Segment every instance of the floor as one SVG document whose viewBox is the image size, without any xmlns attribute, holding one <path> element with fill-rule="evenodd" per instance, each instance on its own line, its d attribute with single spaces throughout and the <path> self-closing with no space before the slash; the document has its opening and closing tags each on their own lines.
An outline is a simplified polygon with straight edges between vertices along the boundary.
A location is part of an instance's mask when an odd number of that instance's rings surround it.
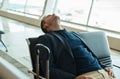
<svg viewBox="0 0 120 79">
<path fill-rule="evenodd" d="M 38 27 L 34 27 L 34 26 L 23 23 L 13 20 L 2 17 L 0 17 L 0 30 L 4 31 L 6 33 L 2 35 L 2 39 L 6 45 L 8 49 L 8 53 L 7 51 L 6 53 L 16 59 L 20 62 L 24 64 L 25 62 L 25 65 L 29 68 L 31 68 L 30 64 L 31 66 L 31 63 L 30 62 L 26 62 L 26 61 L 30 61 L 29 51 L 27 45 L 26 39 L 30 37 L 36 37 L 42 34 L 43 34 L 39 28 Z M 1 43 L 0 45 L 0 49 L 4 51 L 5 51 L 5 49 Z"/>
<path fill-rule="evenodd" d="M 8 55 L 15 59 L 17 60 L 15 61 L 17 61 L 29 69 L 33 68 L 31 66 L 31 62 L 28 48 L 27 44 L 26 39 L 30 37 L 36 37 L 43 34 L 40 28 L 39 27 L 35 27 L 31 25 L 20 22 L 13 20 L 3 17 L 0 17 L 0 30 L 4 31 L 6 33 L 2 35 L 2 39 L 6 45 L 8 49 L 8 52 L 4 52 Z M 112 50 L 110 51 L 114 53 L 112 53 L 113 64 L 115 64 L 119 66 L 120 66 L 120 52 L 119 52 Z M 5 51 L 5 49 L 1 43 L 0 46 L 0 50 Z M 120 71 L 117 72 L 116 70 L 115 72 L 120 74 Z M 120 79 L 120 77 L 118 74 L 117 76 L 119 76 L 119 78 L 117 79 Z M 114 68 L 117 70 L 119 69 Z"/>
</svg>

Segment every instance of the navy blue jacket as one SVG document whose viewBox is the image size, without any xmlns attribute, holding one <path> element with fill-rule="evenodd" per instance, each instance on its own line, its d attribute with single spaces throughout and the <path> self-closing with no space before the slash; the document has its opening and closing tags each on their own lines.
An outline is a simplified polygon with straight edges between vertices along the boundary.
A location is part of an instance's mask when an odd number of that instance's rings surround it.
<svg viewBox="0 0 120 79">
<path fill-rule="evenodd" d="M 46 45 L 50 50 L 50 79 L 75 79 L 76 75 L 76 66 L 75 62 L 74 57 L 71 50 L 70 49 L 69 44 L 68 46 L 66 42 L 65 44 L 65 40 L 63 40 L 57 35 L 51 32 L 51 33 L 43 35 L 39 37 L 37 43 L 40 43 Z M 42 70 L 42 71 L 45 75 L 46 71 L 46 63 L 43 56 L 40 56 L 40 62 Z M 40 51 L 43 52 L 45 51 Z M 84 43 L 84 40 L 83 41 Z"/>
</svg>

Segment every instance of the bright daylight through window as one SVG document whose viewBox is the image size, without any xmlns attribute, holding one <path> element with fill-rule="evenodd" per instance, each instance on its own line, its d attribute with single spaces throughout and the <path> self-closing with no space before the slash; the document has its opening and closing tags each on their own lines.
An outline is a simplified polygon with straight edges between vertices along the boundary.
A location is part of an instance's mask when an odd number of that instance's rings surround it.
<svg viewBox="0 0 120 79">
<path fill-rule="evenodd" d="M 30 14 L 38 16 L 41 16 L 43 11 L 44 4 L 45 0 L 19 0 L 21 1 L 15 0 L 9 0 L 9 5 L 8 9 L 11 10 L 12 10 L 16 11 Z"/>
<path fill-rule="evenodd" d="M 58 7 L 57 11 L 61 16 L 62 20 L 66 20 L 65 21 L 77 23 L 87 25 L 87 22 L 89 18 L 88 26 L 89 26 L 105 29 L 113 31 L 118 32 L 120 33 L 120 21 L 119 23 L 120 19 L 120 0 L 58 0 L 58 4 L 57 8 Z M 69 4 L 71 5 L 66 5 Z M 90 17 L 89 15 L 90 12 Z M 91 13 L 90 11 L 91 9 Z"/>
<path fill-rule="evenodd" d="M 28 15 L 28 17 L 34 17 L 38 19 L 40 19 L 41 16 L 45 14 L 54 12 L 58 14 L 61 18 L 63 21 L 75 24 L 82 25 L 84 29 L 89 31 L 88 27 L 92 27 L 95 28 L 105 30 L 111 31 L 116 33 L 120 33 L 120 0 L 19 0 L 21 1 L 15 0 L 0 0 L 0 7 L 2 7 L 2 4 L 6 2 L 8 6 L 7 5 L 7 10 L 10 11 L 14 12 L 19 14 Z M 69 4 L 71 5 L 66 5 Z M 85 27 L 86 25 L 87 27 Z M 5 6 L 6 8 L 6 5 Z"/>
<path fill-rule="evenodd" d="M 0 0 L 0 9 L 2 5 L 2 1 L 4 0 Z"/>
</svg>

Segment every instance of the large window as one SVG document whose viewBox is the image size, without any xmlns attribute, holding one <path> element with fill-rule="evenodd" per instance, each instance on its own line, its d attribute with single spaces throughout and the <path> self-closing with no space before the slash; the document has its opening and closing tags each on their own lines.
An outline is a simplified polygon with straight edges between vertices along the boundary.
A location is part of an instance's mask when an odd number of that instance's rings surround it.
<svg viewBox="0 0 120 79">
<path fill-rule="evenodd" d="M 105 29 L 113 31 L 120 32 L 120 0 L 58 0 L 57 11 L 60 15 L 63 21 L 64 20 L 68 22 L 83 24 L 89 27 L 90 26 L 99 28 L 104 29 Z M 71 5 L 66 5 L 69 4 Z"/>
<path fill-rule="evenodd" d="M 89 24 L 90 25 L 101 28 L 114 31 L 120 32 L 120 0 L 95 0 L 94 2 L 92 11 Z"/>
<path fill-rule="evenodd" d="M 1 9 L 2 5 L 3 0 L 0 0 L 0 7 Z"/>
<path fill-rule="evenodd" d="M 89 11 L 90 3 L 91 5 L 91 0 L 58 0 L 58 4 L 57 8 L 58 6 L 57 11 L 60 16 L 61 16 L 62 20 L 68 21 L 71 22 L 79 23 L 86 24 L 87 19 Z M 71 5 L 66 5 L 69 4 Z"/>
<path fill-rule="evenodd" d="M 15 0 L 9 0 L 9 4 L 8 9 L 11 10 L 18 11 L 19 12 L 26 13 L 34 15 L 41 16 L 42 15 L 43 7 L 44 9 L 44 4 L 45 0 L 19 0 L 21 1 Z"/>
<path fill-rule="evenodd" d="M 42 15 L 44 5 L 45 1 L 46 0 L 28 0 L 25 11 L 26 13 L 30 13 L 33 14 L 34 13 L 36 15 Z"/>
<path fill-rule="evenodd" d="M 19 0 L 9 0 L 9 4 L 8 9 L 11 10 L 22 12 L 24 12 L 24 11 L 26 0 L 22 0 L 18 1 Z"/>
<path fill-rule="evenodd" d="M 5 8 L 8 3 L 7 9 L 11 11 L 11 10 L 21 14 L 21 13 L 25 15 L 26 14 L 31 16 L 31 15 L 35 17 L 40 18 L 41 15 L 45 15 L 53 12 L 53 11 L 60 15 L 61 19 L 66 22 L 73 23 L 80 25 L 86 26 L 88 27 L 92 27 L 100 29 L 106 29 L 104 30 L 114 31 L 120 33 L 120 0 L 19 0 L 4 0 L 6 1 L 6 5 L 4 5 Z M 3 0 L 0 0 L 0 7 L 1 7 Z M 86 29 L 86 27 L 82 27 L 85 29 Z M 88 28 L 87 30 L 89 30 Z"/>
</svg>

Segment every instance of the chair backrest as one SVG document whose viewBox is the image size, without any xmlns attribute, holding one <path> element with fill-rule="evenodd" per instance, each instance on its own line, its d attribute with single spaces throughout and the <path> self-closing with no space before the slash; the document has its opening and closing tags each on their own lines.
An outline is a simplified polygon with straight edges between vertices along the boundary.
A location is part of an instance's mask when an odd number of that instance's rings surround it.
<svg viewBox="0 0 120 79">
<path fill-rule="evenodd" d="M 36 69 L 37 65 L 36 67 L 37 63 L 37 52 L 36 54 L 35 50 L 36 52 L 35 47 L 37 43 L 37 38 L 28 38 L 27 40 L 26 38 L 28 45 L 29 51 L 32 65 L 32 71 L 36 73 L 37 67 Z M 43 77 L 46 75 L 44 74 L 43 74 L 40 63 L 39 64 L 39 74 Z M 36 79 L 36 76 L 34 76 L 34 79 Z"/>
<path fill-rule="evenodd" d="M 106 66 L 112 67 L 112 63 L 110 53 L 110 49 L 107 37 L 108 36 L 104 33 L 106 32 L 98 31 L 96 32 L 86 32 L 80 33 L 81 37 L 83 38 L 87 45 L 93 52 L 97 57 L 99 59 L 100 63 Z"/>
</svg>

